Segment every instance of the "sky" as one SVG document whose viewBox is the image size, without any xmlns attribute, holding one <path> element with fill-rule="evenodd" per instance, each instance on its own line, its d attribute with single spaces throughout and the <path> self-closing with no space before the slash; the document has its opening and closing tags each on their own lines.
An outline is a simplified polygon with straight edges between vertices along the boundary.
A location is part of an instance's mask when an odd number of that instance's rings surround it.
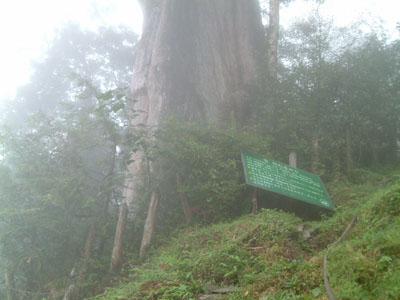
<svg viewBox="0 0 400 300">
<path fill-rule="evenodd" d="M 134 0 L 47 0 L 0 0 L 0 36 L 1 40 L 0 55 L 0 100 L 14 97 L 17 87 L 28 82 L 32 72 L 31 63 L 41 58 L 48 48 L 55 34 L 64 24 L 72 22 L 80 24 L 82 28 L 94 30 L 103 25 L 124 25 L 130 27 L 140 34 L 142 17 L 138 3 Z M 348 26 L 362 17 L 372 23 L 384 26 L 393 35 L 393 39 L 399 38 L 396 28 L 396 23 L 400 21 L 400 0 L 326 0 L 321 10 L 324 16 L 333 18 L 335 24 L 339 26 Z M 306 14 L 313 6 L 311 1 L 296 0 L 287 7 L 281 7 L 281 23 L 285 25 Z"/>
<path fill-rule="evenodd" d="M 119 0 L 115 1 L 103 0 L 0 0 L 0 36 L 1 40 L 0 55 L 0 100 L 14 95 L 17 87 L 27 82 L 32 72 L 31 63 L 41 58 L 48 48 L 57 30 L 67 23 L 78 23 L 83 28 L 93 30 L 103 25 L 127 25 L 137 32 L 141 31 L 142 16 L 138 3 L 133 0 Z"/>
</svg>

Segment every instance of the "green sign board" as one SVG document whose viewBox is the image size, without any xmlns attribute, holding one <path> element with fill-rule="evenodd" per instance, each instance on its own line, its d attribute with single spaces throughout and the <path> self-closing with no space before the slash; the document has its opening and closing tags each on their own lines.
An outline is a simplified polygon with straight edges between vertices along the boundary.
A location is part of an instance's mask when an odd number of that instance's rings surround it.
<svg viewBox="0 0 400 300">
<path fill-rule="evenodd" d="M 248 152 L 242 152 L 242 160 L 247 184 L 270 191 L 315 205 L 328 209 L 333 210 L 334 207 L 328 194 L 321 180 L 317 175 L 300 170 L 270 159 L 265 158 Z"/>
</svg>

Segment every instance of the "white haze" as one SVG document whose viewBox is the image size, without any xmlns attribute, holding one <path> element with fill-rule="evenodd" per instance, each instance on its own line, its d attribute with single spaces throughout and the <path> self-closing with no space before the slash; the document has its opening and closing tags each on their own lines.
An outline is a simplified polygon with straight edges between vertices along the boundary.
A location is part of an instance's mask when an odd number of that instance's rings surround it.
<svg viewBox="0 0 400 300">
<path fill-rule="evenodd" d="M 0 0 L 0 35 L 1 39 L 0 56 L 0 100 L 14 96 L 17 87 L 28 82 L 31 72 L 31 62 L 42 57 L 51 41 L 56 31 L 69 22 L 78 23 L 85 29 L 94 29 L 103 25 L 124 25 L 130 27 L 139 34 L 141 30 L 142 15 L 136 0 L 120 0 L 116 1 L 98 0 Z M 345 26 L 361 18 L 367 19 L 368 23 L 381 23 L 395 38 L 399 38 L 396 29 L 396 22 L 400 21 L 398 15 L 400 8 L 400 1 L 394 0 L 327 0 L 322 7 L 322 12 L 327 17 L 332 16 L 336 25 Z M 281 24 L 288 24 L 297 17 L 301 17 L 312 9 L 311 1 L 296 0 L 288 7 L 283 7 L 281 13 Z"/>
<path fill-rule="evenodd" d="M 8 98 L 13 96 L 17 87 L 28 81 L 32 70 L 31 65 L 32 61 L 40 59 L 48 47 L 57 30 L 67 23 L 75 23 L 80 24 L 82 28 L 93 30 L 101 26 L 117 25 L 124 25 L 130 27 L 137 32 L 141 32 L 142 15 L 137 0 L 120 0 L 116 1 L 102 0 L 8 0 L 0 0 L 0 35 L 1 39 L 0 56 L 0 99 Z"/>
</svg>

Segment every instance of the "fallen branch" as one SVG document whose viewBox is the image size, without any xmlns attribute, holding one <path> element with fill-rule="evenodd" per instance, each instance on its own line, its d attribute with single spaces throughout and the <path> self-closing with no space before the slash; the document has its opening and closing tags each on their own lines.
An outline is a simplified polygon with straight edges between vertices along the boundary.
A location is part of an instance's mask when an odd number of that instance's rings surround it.
<svg viewBox="0 0 400 300">
<path fill-rule="evenodd" d="M 327 261 L 330 250 L 333 248 L 343 240 L 354 225 L 357 220 L 358 214 L 359 216 L 359 210 L 355 215 L 350 223 L 346 229 L 335 243 L 329 247 L 325 254 L 324 259 L 323 267 L 324 273 L 324 282 L 326 291 L 330 300 L 336 300 L 336 299 L 330 286 L 328 278 Z"/>
<path fill-rule="evenodd" d="M 265 248 L 266 247 L 248 247 L 249 250 L 261 250 Z"/>
</svg>

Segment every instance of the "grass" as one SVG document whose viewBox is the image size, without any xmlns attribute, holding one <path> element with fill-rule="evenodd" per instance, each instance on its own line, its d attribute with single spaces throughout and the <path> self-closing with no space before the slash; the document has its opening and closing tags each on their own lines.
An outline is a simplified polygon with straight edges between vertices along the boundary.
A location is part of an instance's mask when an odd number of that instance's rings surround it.
<svg viewBox="0 0 400 300">
<path fill-rule="evenodd" d="M 327 299 L 323 283 L 323 256 L 328 246 L 338 238 L 352 218 L 356 211 L 360 210 L 359 220 L 345 240 L 331 251 L 328 263 L 330 283 L 338 299 L 400 299 L 400 176 L 393 174 L 387 177 L 368 173 L 356 184 L 341 182 L 331 183 L 328 187 L 331 195 L 338 206 L 333 216 L 324 218 L 320 221 L 304 222 L 294 215 L 274 210 L 262 210 L 256 215 L 247 215 L 228 223 L 215 224 L 204 228 L 188 228 L 177 233 L 174 238 L 159 242 L 164 246 L 154 249 L 143 264 L 132 260 L 126 272 L 128 276 L 101 295 L 94 298 L 99 300 L 132 299 L 152 299 L 165 300 L 196 299 L 206 290 L 206 286 L 210 284 L 223 287 L 234 286 L 236 291 L 221 295 L 220 299 L 242 300 L 253 299 L 269 300 L 286 299 Z M 303 240 L 296 228 L 298 224 L 304 224 L 315 229 L 311 239 Z"/>
</svg>

